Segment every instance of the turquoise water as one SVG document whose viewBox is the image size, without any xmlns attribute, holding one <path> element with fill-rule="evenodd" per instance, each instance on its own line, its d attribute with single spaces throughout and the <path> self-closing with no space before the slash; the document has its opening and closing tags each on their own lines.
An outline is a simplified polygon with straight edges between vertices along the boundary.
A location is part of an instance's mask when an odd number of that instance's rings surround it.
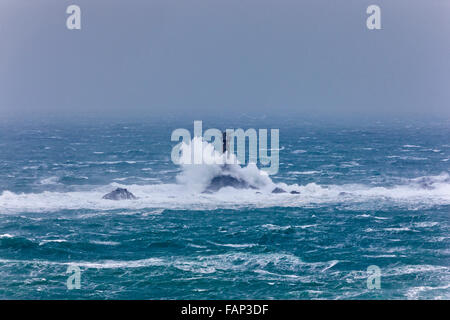
<svg viewBox="0 0 450 320">
<path fill-rule="evenodd" d="M 274 194 L 252 190 L 223 189 L 213 194 L 203 194 L 190 184 L 182 184 L 177 179 L 184 171 L 170 161 L 172 130 L 182 127 L 192 130 L 192 122 L 155 121 L 137 123 L 27 124 L 1 124 L 0 129 L 0 299 L 321 299 L 418 299 L 450 298 L 449 220 L 450 198 L 450 128 L 449 124 L 379 123 L 367 125 L 326 125 L 314 123 L 273 123 L 253 120 L 239 123 L 204 122 L 204 128 L 280 128 L 280 172 L 271 178 L 275 184 L 301 194 Z M 101 200 L 101 196 L 117 187 L 126 187 L 140 199 L 130 201 Z M 381 290 L 367 289 L 367 268 L 370 264 L 381 268 Z M 67 290 L 68 265 L 78 265 L 81 271 L 81 289 Z"/>
</svg>

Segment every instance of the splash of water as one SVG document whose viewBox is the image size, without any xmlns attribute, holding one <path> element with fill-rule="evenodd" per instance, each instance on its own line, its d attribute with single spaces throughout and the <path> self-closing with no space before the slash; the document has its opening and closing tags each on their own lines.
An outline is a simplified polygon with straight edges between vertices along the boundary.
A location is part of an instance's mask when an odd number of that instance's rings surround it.
<svg viewBox="0 0 450 320">
<path fill-rule="evenodd" d="M 182 172 L 177 177 L 177 182 L 199 192 L 211 189 L 217 191 L 222 186 L 235 186 L 239 185 L 242 188 L 249 188 L 266 190 L 273 189 L 275 185 L 266 172 L 259 169 L 255 163 L 250 163 L 246 166 L 241 165 L 234 154 L 229 152 L 222 153 L 217 151 L 212 144 L 205 141 L 200 137 L 194 137 L 189 144 L 183 142 L 180 151 L 181 151 L 180 164 L 182 168 Z"/>
</svg>

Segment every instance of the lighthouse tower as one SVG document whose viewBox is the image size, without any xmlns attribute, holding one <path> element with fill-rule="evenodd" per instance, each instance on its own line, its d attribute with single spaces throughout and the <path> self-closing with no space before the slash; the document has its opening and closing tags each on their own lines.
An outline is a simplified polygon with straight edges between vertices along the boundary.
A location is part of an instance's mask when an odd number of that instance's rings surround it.
<svg viewBox="0 0 450 320">
<path fill-rule="evenodd" d="M 232 137 L 227 136 L 227 135 L 226 131 L 223 131 L 222 134 L 222 144 L 223 142 L 222 148 L 222 152 L 225 153 L 225 152 L 230 150 L 230 138 Z"/>
</svg>

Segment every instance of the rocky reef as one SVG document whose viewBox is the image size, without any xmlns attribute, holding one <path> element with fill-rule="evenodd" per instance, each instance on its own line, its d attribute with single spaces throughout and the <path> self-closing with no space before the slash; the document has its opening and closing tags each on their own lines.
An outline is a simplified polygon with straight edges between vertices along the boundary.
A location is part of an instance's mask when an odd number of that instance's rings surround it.
<svg viewBox="0 0 450 320">
<path fill-rule="evenodd" d="M 118 188 L 113 191 L 107 194 L 102 197 L 103 199 L 112 200 L 134 200 L 138 198 L 133 195 L 133 194 L 126 189 L 124 188 Z"/>
</svg>

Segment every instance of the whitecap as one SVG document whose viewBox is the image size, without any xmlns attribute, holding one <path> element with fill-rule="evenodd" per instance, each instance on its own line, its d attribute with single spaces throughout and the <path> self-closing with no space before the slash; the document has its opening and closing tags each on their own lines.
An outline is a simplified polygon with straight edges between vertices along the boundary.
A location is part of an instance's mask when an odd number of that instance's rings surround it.
<svg viewBox="0 0 450 320">
<path fill-rule="evenodd" d="M 438 222 L 422 222 L 418 223 L 415 223 L 414 226 L 420 228 L 428 228 L 433 227 L 439 224 Z"/>
<path fill-rule="evenodd" d="M 407 227 L 398 227 L 396 228 L 393 227 L 389 228 L 385 228 L 382 230 L 393 232 L 398 232 L 411 231 L 411 229 Z"/>
<path fill-rule="evenodd" d="M 317 174 L 322 172 L 320 171 L 310 170 L 312 171 L 294 171 L 288 172 L 288 174 L 297 175 L 312 175 Z"/>
<path fill-rule="evenodd" d="M 253 247 L 258 245 L 256 244 L 237 244 L 227 243 L 223 244 L 209 241 L 208 242 L 214 245 L 223 247 L 240 248 L 248 248 Z"/>
<path fill-rule="evenodd" d="M 360 164 L 356 161 L 348 161 L 350 162 L 345 162 L 341 163 L 340 167 L 343 168 L 348 168 L 360 166 Z"/>
<path fill-rule="evenodd" d="M 51 239 L 47 240 L 44 240 L 40 241 L 39 245 L 41 246 L 48 243 L 60 243 L 67 242 L 67 240 L 63 239 Z"/>
<path fill-rule="evenodd" d="M 270 224 L 265 224 L 260 227 L 267 229 L 268 230 L 280 230 L 282 231 L 287 230 L 293 228 L 290 226 L 282 226 Z"/>
<path fill-rule="evenodd" d="M 42 180 L 38 182 L 41 184 L 47 185 L 58 184 L 59 178 L 60 177 L 48 177 L 50 178 L 40 179 Z"/>
<path fill-rule="evenodd" d="M 315 227 L 319 225 L 317 224 L 311 224 L 307 225 L 298 225 L 294 227 L 296 228 L 305 229 Z"/>
<path fill-rule="evenodd" d="M 120 245 L 120 242 L 110 241 L 102 241 L 92 240 L 94 241 L 90 241 L 90 243 L 100 245 L 111 246 L 115 246 Z"/>
<path fill-rule="evenodd" d="M 405 148 L 419 148 L 421 147 L 417 145 L 407 144 L 402 146 Z"/>
<path fill-rule="evenodd" d="M 421 286 L 415 287 L 408 289 L 405 295 L 408 299 L 420 299 L 421 297 L 420 295 L 425 292 L 432 291 L 440 290 L 444 291 L 442 296 L 437 296 L 436 293 L 433 293 L 433 299 L 441 300 L 439 299 L 447 300 L 450 298 L 450 294 L 448 289 L 450 288 L 450 283 L 440 286 Z"/>
</svg>

